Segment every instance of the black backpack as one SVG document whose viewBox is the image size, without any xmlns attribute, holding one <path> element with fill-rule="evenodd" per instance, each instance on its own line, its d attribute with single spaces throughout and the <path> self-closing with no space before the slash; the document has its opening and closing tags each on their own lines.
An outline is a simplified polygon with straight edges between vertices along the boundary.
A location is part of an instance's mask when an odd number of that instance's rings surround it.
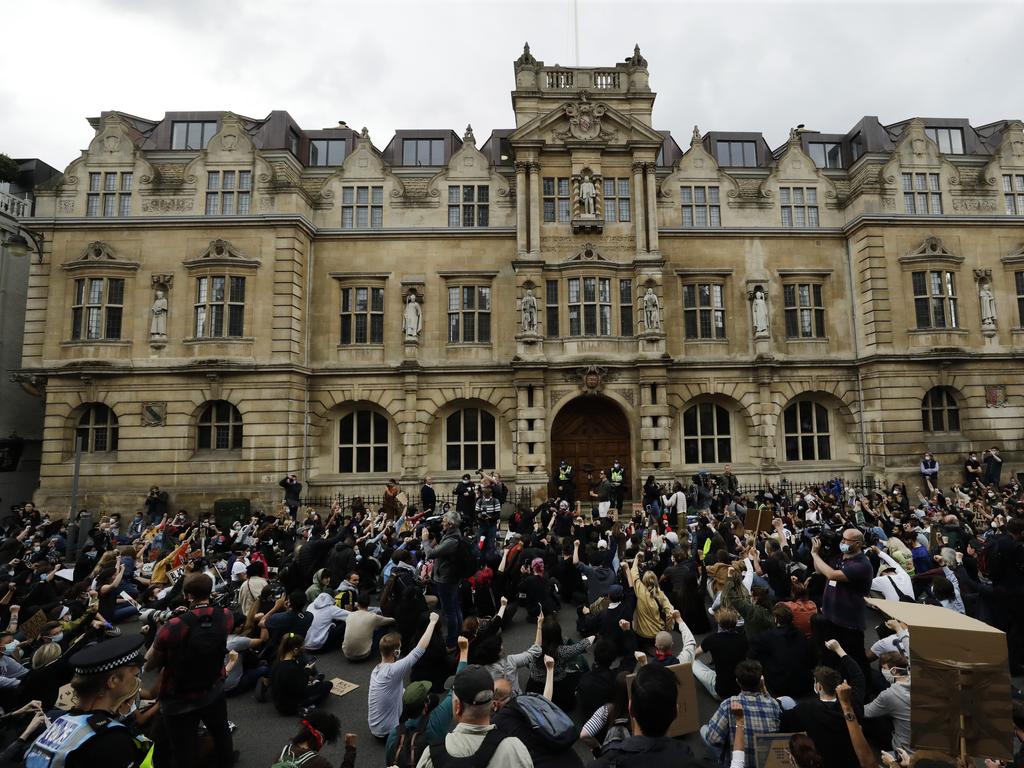
<svg viewBox="0 0 1024 768">
<path fill-rule="evenodd" d="M 457 549 L 452 559 L 453 573 L 456 579 L 460 581 L 468 579 L 475 575 L 479 567 L 479 563 L 471 543 L 465 536 L 459 536 L 457 540 Z"/>
<path fill-rule="evenodd" d="M 486 768 L 492 759 L 501 741 L 505 738 L 505 734 L 493 727 L 486 735 L 476 752 L 464 757 L 453 757 L 448 753 L 444 742 L 430 746 L 430 757 L 434 768 Z"/>
<path fill-rule="evenodd" d="M 226 613 L 224 609 L 214 608 L 211 614 L 201 616 L 194 611 L 186 612 L 181 618 L 187 628 L 187 632 L 181 644 L 181 661 L 175 687 L 176 691 L 184 693 L 193 693 L 208 689 L 220 679 L 227 651 L 226 644 L 227 638 Z"/>
<path fill-rule="evenodd" d="M 393 765 L 399 768 L 415 768 L 421 756 L 427 747 L 426 728 L 430 717 L 422 716 L 420 725 L 414 729 L 408 729 L 403 721 L 397 728 L 394 754 L 388 761 L 389 766 Z"/>
<path fill-rule="evenodd" d="M 572 720 L 563 710 L 540 694 L 524 693 L 518 695 L 509 702 L 507 706 L 522 715 L 533 731 L 551 749 L 561 751 L 572 747 L 579 737 L 579 731 Z"/>
</svg>

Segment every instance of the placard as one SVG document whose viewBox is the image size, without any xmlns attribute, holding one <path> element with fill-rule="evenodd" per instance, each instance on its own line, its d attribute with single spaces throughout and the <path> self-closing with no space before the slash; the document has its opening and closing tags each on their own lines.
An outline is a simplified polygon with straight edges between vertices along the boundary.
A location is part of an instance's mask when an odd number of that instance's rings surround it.
<svg viewBox="0 0 1024 768">
<path fill-rule="evenodd" d="M 758 733 L 754 735 L 755 758 L 757 768 L 792 768 L 793 764 L 789 751 L 789 743 L 792 733 Z"/>
<path fill-rule="evenodd" d="M 748 508 L 744 517 L 744 529 L 753 533 L 768 532 L 772 532 L 772 511 L 764 508 L 752 509 Z"/>
<path fill-rule="evenodd" d="M 19 623 L 18 630 L 22 635 L 24 640 L 33 641 L 38 637 L 43 627 L 48 621 L 46 614 L 43 610 L 38 610 L 34 615 L 24 622 Z"/>
<path fill-rule="evenodd" d="M 77 698 L 69 682 L 59 688 L 57 698 L 54 704 L 55 708 L 66 712 L 72 709 L 75 705 Z"/>
<path fill-rule="evenodd" d="M 677 714 L 665 735 L 673 738 L 679 736 L 693 733 L 699 730 L 700 722 L 697 700 L 695 681 L 692 670 L 692 665 L 687 663 L 673 665 L 666 667 L 677 676 L 678 685 Z M 631 673 L 627 678 L 628 689 L 631 698 L 632 683 L 636 675 Z"/>
<path fill-rule="evenodd" d="M 339 678 L 332 678 L 331 681 L 332 684 L 331 693 L 340 697 L 360 687 L 359 685 Z"/>
</svg>

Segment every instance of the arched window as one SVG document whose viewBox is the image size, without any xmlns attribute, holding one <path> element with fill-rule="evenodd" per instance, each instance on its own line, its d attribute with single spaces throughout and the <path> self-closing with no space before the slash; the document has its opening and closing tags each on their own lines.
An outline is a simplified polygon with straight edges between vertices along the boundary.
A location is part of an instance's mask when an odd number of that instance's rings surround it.
<svg viewBox="0 0 1024 768">
<path fill-rule="evenodd" d="M 724 463 L 732 461 L 730 414 L 727 409 L 720 405 L 712 403 L 700 403 L 687 409 L 683 415 L 683 455 L 685 464 Z"/>
<path fill-rule="evenodd" d="M 342 417 L 339 423 L 338 472 L 349 473 L 387 472 L 389 468 L 389 434 L 387 418 L 378 412 L 367 410 L 359 410 Z"/>
<path fill-rule="evenodd" d="M 494 416 L 486 411 L 476 408 L 466 408 L 454 412 L 447 417 L 445 442 L 446 448 L 446 469 L 451 470 L 475 470 L 479 468 L 496 468 L 496 421 Z"/>
<path fill-rule="evenodd" d="M 784 412 L 785 453 L 787 461 L 831 460 L 831 440 L 828 411 L 823 405 L 806 399 L 788 406 Z"/>
<path fill-rule="evenodd" d="M 197 428 L 197 450 L 240 450 L 242 446 L 243 428 L 242 418 L 237 408 L 229 402 L 220 400 L 207 403 L 198 419 Z"/>
<path fill-rule="evenodd" d="M 101 453 L 117 451 L 118 443 L 118 420 L 113 410 L 104 404 L 94 403 L 87 406 L 79 419 L 76 431 L 76 442 L 80 445 L 83 452 L 90 453 Z"/>
<path fill-rule="evenodd" d="M 951 391 L 948 387 L 936 387 L 929 390 L 925 395 L 922 401 L 922 427 L 924 432 L 932 433 L 943 432 L 960 432 L 960 420 L 958 404 Z"/>
</svg>

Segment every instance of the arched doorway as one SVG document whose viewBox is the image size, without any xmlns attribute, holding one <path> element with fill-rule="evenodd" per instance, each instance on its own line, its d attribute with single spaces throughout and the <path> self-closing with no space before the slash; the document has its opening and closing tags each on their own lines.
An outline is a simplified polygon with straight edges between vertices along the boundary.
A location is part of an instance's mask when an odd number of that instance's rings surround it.
<svg viewBox="0 0 1024 768">
<path fill-rule="evenodd" d="M 617 458 L 627 472 L 626 478 L 627 488 L 625 498 L 631 498 L 635 479 L 631 471 L 630 427 L 626 415 L 618 404 L 606 397 L 588 395 L 578 397 L 566 405 L 555 418 L 551 431 L 551 478 L 556 479 L 559 461 L 563 458 L 576 469 L 577 500 L 587 503 L 592 482 L 596 483 L 598 469 L 608 469 Z"/>
</svg>

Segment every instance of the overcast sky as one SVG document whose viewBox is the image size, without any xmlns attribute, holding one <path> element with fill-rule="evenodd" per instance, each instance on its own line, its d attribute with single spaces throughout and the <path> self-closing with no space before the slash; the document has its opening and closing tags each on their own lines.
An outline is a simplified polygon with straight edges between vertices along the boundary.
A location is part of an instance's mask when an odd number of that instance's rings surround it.
<svg viewBox="0 0 1024 768">
<path fill-rule="evenodd" d="M 345 119 L 354 128 L 368 127 L 376 145 L 382 148 L 397 128 L 452 128 L 460 133 L 469 122 L 482 142 L 491 129 L 514 126 L 508 94 L 514 85 L 512 63 L 528 40 L 534 55 L 547 64 L 575 64 L 572 0 L 439 2 L 351 2 L 339 0 L 13 0 L 3 3 L 4 73 L 0 80 L 0 151 L 15 157 L 38 157 L 62 170 L 93 137 L 85 118 L 112 108 L 152 119 L 172 110 L 226 110 L 261 118 L 273 109 L 287 110 L 304 128 L 325 128 Z M 609 66 L 629 55 L 637 42 L 648 61 L 655 101 L 655 128 L 671 130 L 684 149 L 694 123 L 703 130 L 761 130 L 773 148 L 785 140 L 789 128 L 799 123 L 827 132 L 846 132 L 863 114 L 877 115 L 885 124 L 914 116 L 968 117 L 976 125 L 1004 118 L 1022 118 L 1020 50 L 1024 18 L 1023 3 L 827 2 L 646 2 L 578 0 L 579 60 L 583 66 Z"/>
</svg>

